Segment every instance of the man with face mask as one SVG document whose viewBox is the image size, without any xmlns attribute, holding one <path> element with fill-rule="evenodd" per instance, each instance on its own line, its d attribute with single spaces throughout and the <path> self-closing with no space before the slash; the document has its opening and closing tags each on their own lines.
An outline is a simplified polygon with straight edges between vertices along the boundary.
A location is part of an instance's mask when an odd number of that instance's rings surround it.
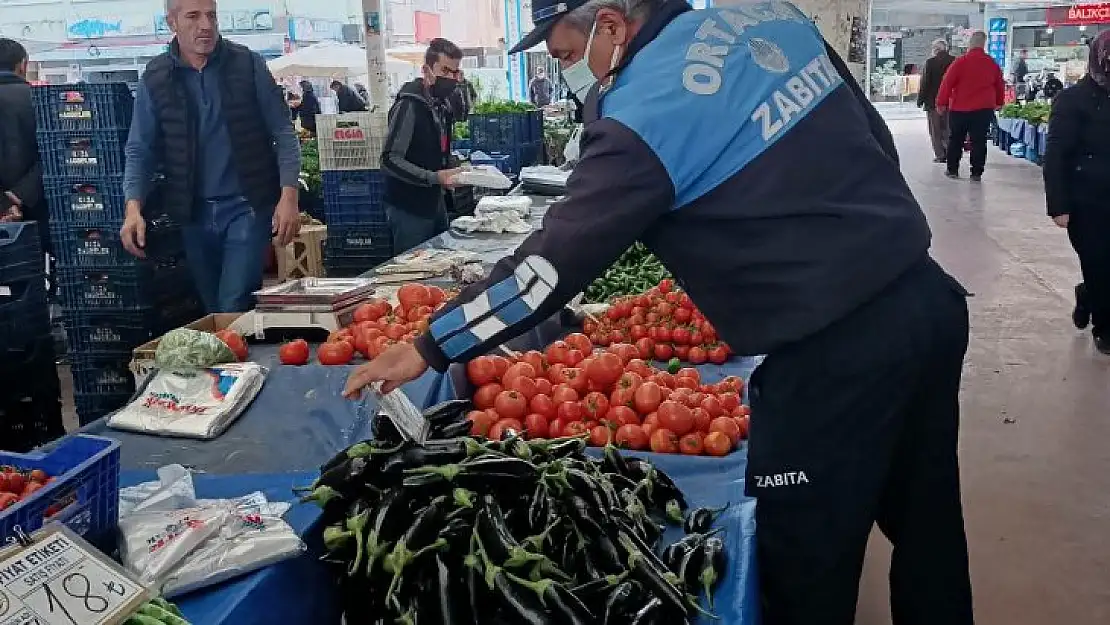
<svg viewBox="0 0 1110 625">
<path fill-rule="evenodd" d="M 382 157 L 382 169 L 386 175 L 385 205 L 390 225 L 394 253 L 402 253 L 447 230 L 449 226 L 445 203 L 444 190 L 456 186 L 452 179 L 462 170 L 449 167 L 451 135 L 449 101 L 456 93 L 459 83 L 462 52 L 456 45 L 446 39 L 438 38 L 431 41 L 426 53 L 422 76 L 404 85 L 399 91 L 389 114 L 389 130 Z"/>
<path fill-rule="evenodd" d="M 543 41 L 562 66 L 567 87 L 584 102 L 586 129 L 565 199 L 549 208 L 543 226 L 493 269 L 488 279 L 468 287 L 432 319 L 429 330 L 410 345 L 396 345 L 352 374 L 345 392 L 353 397 L 371 382 L 382 381 L 387 392 L 425 372 L 485 354 L 560 310 L 638 239 L 661 259 L 734 350 L 743 355 L 767 354 L 749 382 L 752 424 L 745 491 L 755 498 L 762 612 L 765 625 L 851 625 L 868 536 L 876 522 L 893 544 L 891 595 L 894 625 L 971 625 L 973 618 L 957 459 L 958 395 L 968 335 L 966 291 L 931 259 L 929 226 L 900 171 L 892 136 L 838 55 L 825 43 L 813 22 L 787 2 L 756 2 L 696 11 L 680 0 L 533 0 L 534 30 L 512 52 L 525 50 Z"/>
</svg>

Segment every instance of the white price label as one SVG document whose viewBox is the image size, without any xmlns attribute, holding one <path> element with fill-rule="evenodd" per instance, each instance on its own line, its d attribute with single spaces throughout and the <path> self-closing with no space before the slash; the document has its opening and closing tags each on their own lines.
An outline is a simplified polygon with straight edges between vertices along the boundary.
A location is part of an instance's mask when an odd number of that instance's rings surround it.
<svg viewBox="0 0 1110 625">
<path fill-rule="evenodd" d="M 148 600 L 149 594 L 146 589 L 105 556 L 63 527 L 53 526 L 36 534 L 31 546 L 18 546 L 0 552 L 0 625 L 113 625 L 123 621 Z"/>
</svg>

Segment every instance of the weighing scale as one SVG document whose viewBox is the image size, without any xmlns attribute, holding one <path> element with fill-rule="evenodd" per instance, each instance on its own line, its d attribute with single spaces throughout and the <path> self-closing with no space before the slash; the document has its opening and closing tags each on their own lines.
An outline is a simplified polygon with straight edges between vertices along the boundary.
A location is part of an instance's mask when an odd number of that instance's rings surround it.
<svg viewBox="0 0 1110 625">
<path fill-rule="evenodd" d="M 253 323 L 253 331 L 256 338 L 263 339 L 266 330 L 295 330 L 319 328 L 329 332 L 334 332 L 350 324 L 357 306 L 374 294 L 374 282 L 367 278 L 326 278 L 306 277 L 254 292 L 256 300 Z"/>
</svg>

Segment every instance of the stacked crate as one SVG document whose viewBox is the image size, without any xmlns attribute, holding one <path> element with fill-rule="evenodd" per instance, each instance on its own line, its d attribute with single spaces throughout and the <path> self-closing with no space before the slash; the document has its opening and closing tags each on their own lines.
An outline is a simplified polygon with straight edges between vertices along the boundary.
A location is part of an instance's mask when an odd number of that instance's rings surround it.
<svg viewBox="0 0 1110 625">
<path fill-rule="evenodd" d="M 324 267 L 329 277 L 349 277 L 358 275 L 390 259 L 393 255 L 390 230 L 383 200 L 385 183 L 380 160 L 388 129 L 387 115 L 383 113 L 347 113 L 317 116 L 320 163 L 324 201 L 324 220 L 328 227 L 324 251 Z"/>
<path fill-rule="evenodd" d="M 45 260 L 37 222 L 0 223 L 0 450 L 23 452 L 64 434 L 61 411 L 61 392 L 56 368 L 46 288 Z"/>
<path fill-rule="evenodd" d="M 472 164 L 491 164 L 510 177 L 518 175 L 522 168 L 542 164 L 545 158 L 542 110 L 488 114 L 471 114 L 468 121 L 470 134 L 471 160 Z M 489 156 L 488 160 L 476 159 L 472 152 L 483 152 Z"/>
<path fill-rule="evenodd" d="M 128 368 L 131 349 L 202 314 L 182 253 L 179 228 L 163 218 L 148 218 L 146 260 L 135 259 L 122 248 L 119 234 L 125 213 L 123 186 L 123 148 L 127 138 L 133 106 L 132 94 L 124 83 L 43 86 L 34 88 L 39 143 L 51 221 L 50 231 L 53 252 L 58 262 L 58 284 L 71 357 L 77 415 L 84 424 L 123 406 L 134 391 L 134 380 Z"/>
</svg>

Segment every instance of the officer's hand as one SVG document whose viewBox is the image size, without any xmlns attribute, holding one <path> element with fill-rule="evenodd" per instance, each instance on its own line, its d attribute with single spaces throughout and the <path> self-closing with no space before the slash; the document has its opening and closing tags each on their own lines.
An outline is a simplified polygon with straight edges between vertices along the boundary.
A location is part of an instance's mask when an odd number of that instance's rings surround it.
<svg viewBox="0 0 1110 625">
<path fill-rule="evenodd" d="M 134 210 L 129 206 L 127 212 L 126 217 L 120 232 L 121 241 L 125 249 L 131 254 L 139 258 L 147 257 L 144 250 L 146 243 L 145 237 L 146 233 L 146 223 L 139 210 Z"/>
<path fill-rule="evenodd" d="M 437 172 L 437 174 L 440 186 L 446 189 L 451 189 L 460 185 L 455 181 L 455 177 L 464 170 L 461 168 L 455 168 L 453 169 L 447 169 Z"/>
<path fill-rule="evenodd" d="M 1063 228 L 1067 228 L 1070 222 L 1070 214 L 1064 214 L 1062 215 L 1054 216 L 1053 220 L 1058 227 Z"/>
<path fill-rule="evenodd" d="M 428 368 L 427 363 L 412 344 L 404 343 L 391 346 L 380 355 L 368 363 L 359 367 L 350 375 L 344 393 L 345 398 L 354 399 L 360 397 L 364 388 L 378 381 L 383 382 L 381 393 L 386 394 L 406 383 L 420 377 Z"/>
<path fill-rule="evenodd" d="M 299 206 L 294 198 L 283 196 L 275 209 L 272 224 L 276 242 L 283 247 L 293 241 L 299 233 L 300 227 L 300 219 Z"/>
</svg>

